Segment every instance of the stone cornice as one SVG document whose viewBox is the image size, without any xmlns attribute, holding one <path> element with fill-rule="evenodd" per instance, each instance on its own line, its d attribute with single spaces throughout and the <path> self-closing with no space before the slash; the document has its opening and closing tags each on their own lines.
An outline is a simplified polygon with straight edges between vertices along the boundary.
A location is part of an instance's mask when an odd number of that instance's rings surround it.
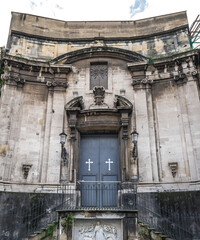
<svg viewBox="0 0 200 240">
<path fill-rule="evenodd" d="M 65 42 L 92 42 L 96 40 L 102 40 L 106 42 L 112 41 L 116 42 L 123 41 L 129 41 L 144 40 L 152 38 L 156 36 L 161 36 L 166 35 L 173 34 L 179 31 L 188 29 L 188 25 L 187 24 L 167 30 L 149 34 L 144 34 L 139 36 L 135 36 L 117 37 L 94 37 L 86 38 L 88 37 L 74 38 L 68 38 L 50 37 L 46 36 L 38 35 L 33 34 L 15 30 L 11 30 L 11 35 L 25 37 L 35 39 L 39 39 L 44 41 L 48 41 Z"/>
<path fill-rule="evenodd" d="M 133 82 L 132 84 L 135 89 L 140 89 L 147 85 L 149 86 L 155 83 L 163 80 L 174 81 L 178 85 L 186 83 L 189 79 L 198 80 L 198 73 L 197 66 L 199 62 L 199 54 L 198 50 L 192 50 L 190 51 L 184 52 L 172 55 L 173 56 L 168 56 L 157 59 L 153 59 L 153 64 L 142 64 L 128 63 L 128 68 L 132 74 Z"/>
<path fill-rule="evenodd" d="M 35 60 L 18 56 L 6 55 L 5 54 L 3 61 L 4 59 L 4 64 L 6 61 L 6 65 L 12 66 L 24 70 L 35 71 L 37 72 L 43 70 L 46 72 L 50 72 L 51 74 L 56 73 L 66 73 L 66 74 L 70 72 L 72 67 L 68 64 L 54 64 L 50 62 L 47 62 L 35 59 Z"/>
</svg>

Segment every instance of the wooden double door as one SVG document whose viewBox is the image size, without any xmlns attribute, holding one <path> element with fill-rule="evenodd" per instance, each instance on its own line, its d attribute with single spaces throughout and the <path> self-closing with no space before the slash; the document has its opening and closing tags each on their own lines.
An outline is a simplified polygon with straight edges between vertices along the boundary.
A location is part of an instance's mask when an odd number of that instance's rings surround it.
<svg viewBox="0 0 200 240">
<path fill-rule="evenodd" d="M 118 189 L 120 178 L 119 152 L 118 135 L 86 135 L 81 137 L 80 150 L 80 157 L 79 178 L 81 186 L 81 207 L 117 207 L 118 199 Z"/>
</svg>

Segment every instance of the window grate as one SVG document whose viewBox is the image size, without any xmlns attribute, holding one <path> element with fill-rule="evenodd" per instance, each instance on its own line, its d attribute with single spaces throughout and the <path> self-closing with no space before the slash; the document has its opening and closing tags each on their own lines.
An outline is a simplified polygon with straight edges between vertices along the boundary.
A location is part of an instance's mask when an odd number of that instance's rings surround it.
<svg viewBox="0 0 200 240">
<path fill-rule="evenodd" d="M 91 63 L 90 68 L 90 89 L 92 89 L 96 86 L 103 86 L 106 90 L 108 87 L 108 67 L 106 62 L 99 62 L 97 63 Z"/>
</svg>

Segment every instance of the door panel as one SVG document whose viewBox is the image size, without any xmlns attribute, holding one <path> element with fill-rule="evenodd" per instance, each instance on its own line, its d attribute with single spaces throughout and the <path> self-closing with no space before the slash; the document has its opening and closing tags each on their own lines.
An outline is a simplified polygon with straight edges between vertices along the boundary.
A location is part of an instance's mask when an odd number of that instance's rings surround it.
<svg viewBox="0 0 200 240">
<path fill-rule="evenodd" d="M 119 161 L 118 140 L 117 135 L 95 135 L 93 136 L 81 136 L 80 155 L 80 163 L 79 180 L 81 180 L 81 194 L 82 206 L 117 206 L 117 183 L 112 181 L 120 181 L 119 172 L 120 174 L 119 165 Z"/>
<path fill-rule="evenodd" d="M 116 175 L 114 176 L 103 176 L 103 182 L 101 183 L 102 187 L 102 206 L 107 207 L 116 207 L 117 205 L 118 200 L 117 196 L 118 190 L 118 183 L 115 181 L 117 181 L 117 177 Z M 110 182 L 111 181 L 113 182 Z"/>
<path fill-rule="evenodd" d="M 96 191 L 97 187 L 97 185 L 96 176 L 95 176 L 89 175 L 91 176 L 83 176 L 82 180 L 86 182 L 81 182 L 81 202 L 83 207 L 85 207 L 96 206 L 98 197 L 97 195 L 98 191 Z"/>
</svg>

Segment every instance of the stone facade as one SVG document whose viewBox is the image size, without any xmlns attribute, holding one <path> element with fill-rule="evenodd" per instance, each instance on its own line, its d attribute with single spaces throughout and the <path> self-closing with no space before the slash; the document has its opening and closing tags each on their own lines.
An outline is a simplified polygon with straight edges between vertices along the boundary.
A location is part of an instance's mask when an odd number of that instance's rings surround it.
<svg viewBox="0 0 200 240">
<path fill-rule="evenodd" d="M 167 190 L 199 190 L 200 162 L 200 124 L 199 81 L 199 51 L 191 49 L 189 41 L 188 25 L 186 13 L 182 12 L 135 21 L 115 22 L 66 22 L 25 14 L 13 12 L 7 46 L 7 52 L 4 58 L 5 71 L 2 77 L 6 82 L 2 89 L 0 101 L 1 132 L 0 139 L 0 190 L 7 192 L 22 192 L 55 193 L 61 182 L 75 184 L 79 177 L 80 144 L 82 135 L 117 134 L 119 142 L 120 180 L 123 183 L 138 183 L 138 192 L 151 192 Z M 91 64 L 106 63 L 107 68 L 106 79 L 106 87 L 101 86 L 91 89 Z M 66 158 L 65 163 L 61 157 L 61 148 L 59 140 L 59 134 L 64 131 L 67 135 L 67 140 L 64 146 Z M 134 129 L 139 133 L 138 142 L 136 147 L 137 157 L 133 159 L 133 151 L 134 145 L 131 140 L 131 133 Z M 135 239 L 133 234 L 127 239 Z"/>
</svg>

